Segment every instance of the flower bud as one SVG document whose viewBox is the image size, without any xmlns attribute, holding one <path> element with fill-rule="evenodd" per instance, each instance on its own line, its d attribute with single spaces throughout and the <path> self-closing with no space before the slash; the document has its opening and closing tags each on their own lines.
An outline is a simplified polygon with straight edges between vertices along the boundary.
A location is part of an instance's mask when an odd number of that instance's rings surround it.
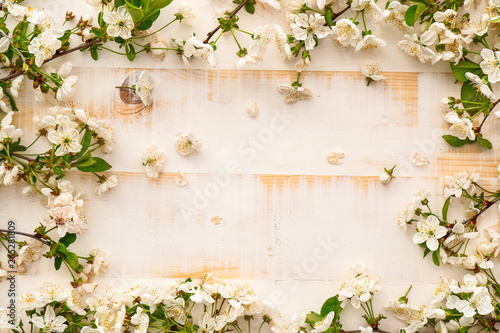
<svg viewBox="0 0 500 333">
<path fill-rule="evenodd" d="M 392 180 L 392 176 L 385 172 L 379 176 L 379 179 L 381 183 L 385 185 L 387 184 Z"/>
<path fill-rule="evenodd" d="M 84 23 L 85 22 L 89 25 L 91 25 L 93 22 L 93 17 L 91 15 L 87 14 L 83 15 L 81 19 Z"/>
</svg>

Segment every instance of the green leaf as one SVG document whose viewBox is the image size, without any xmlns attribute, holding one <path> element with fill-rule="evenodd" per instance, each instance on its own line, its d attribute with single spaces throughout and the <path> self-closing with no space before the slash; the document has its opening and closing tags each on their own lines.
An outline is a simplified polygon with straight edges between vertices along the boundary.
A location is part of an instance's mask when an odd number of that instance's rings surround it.
<svg viewBox="0 0 500 333">
<path fill-rule="evenodd" d="M 413 26 L 416 22 L 423 12 L 427 7 L 424 3 L 417 3 L 419 4 L 410 6 L 406 12 L 405 17 L 405 21 L 408 26 Z"/>
<path fill-rule="evenodd" d="M 442 135 L 443 139 L 450 145 L 454 147 L 460 147 L 464 145 L 469 142 L 471 141 L 467 138 L 464 140 L 462 140 L 454 136 L 450 135 Z"/>
<path fill-rule="evenodd" d="M 440 266 L 440 245 L 437 250 L 432 253 L 432 258 L 433 262 L 436 266 Z"/>
<path fill-rule="evenodd" d="M 125 5 L 125 0 L 115 0 L 114 4 L 116 8 L 118 8 Z"/>
<path fill-rule="evenodd" d="M 56 257 L 54 262 L 54 266 L 56 270 L 59 270 L 61 266 L 62 262 L 62 261 L 61 257 Z"/>
<path fill-rule="evenodd" d="M 160 10 L 164 8 L 170 4 L 173 0 L 153 0 L 149 8 L 149 12 L 151 13 L 157 10 Z"/>
<path fill-rule="evenodd" d="M 479 75 L 483 74 L 482 70 L 478 64 L 468 60 L 462 60 L 457 64 L 455 65 L 452 61 L 450 64 L 451 69 L 453 72 L 455 76 L 458 81 L 463 82 L 468 81 L 466 77 L 465 78 L 465 73 L 470 72 L 474 74 Z"/>
<path fill-rule="evenodd" d="M 68 252 L 66 257 L 66 261 L 73 270 L 75 270 L 77 269 L 79 264 L 78 260 L 78 256 L 74 253 L 72 252 Z"/>
<path fill-rule="evenodd" d="M 332 26 L 333 24 L 333 13 L 331 7 L 328 7 L 325 13 L 325 18 L 329 26 Z"/>
<path fill-rule="evenodd" d="M 89 147 L 91 142 L 93 132 L 88 129 L 86 129 L 81 141 L 82 148 L 78 154 L 76 156 L 75 154 L 74 160 L 78 160 L 79 159 L 85 154 Z"/>
<path fill-rule="evenodd" d="M 488 140 L 483 138 L 477 137 L 477 140 L 480 145 L 488 149 L 492 149 L 492 143 Z"/>
<path fill-rule="evenodd" d="M 312 326 L 313 327 L 316 322 L 317 322 L 323 319 L 323 318 L 320 314 L 313 312 L 309 312 L 311 313 L 307 314 L 305 322 Z"/>
<path fill-rule="evenodd" d="M 245 10 L 250 14 L 254 14 L 255 10 L 255 9 L 254 5 L 250 3 L 246 3 L 245 6 Z"/>
<path fill-rule="evenodd" d="M 489 100 L 483 95 L 474 87 L 470 81 L 467 81 L 462 85 L 461 94 L 462 103 L 465 109 L 470 109 L 466 111 L 472 116 L 479 112 L 481 112 L 484 110 L 489 110 Z M 484 106 L 478 108 L 479 104 L 477 103 L 484 104 Z"/>
<path fill-rule="evenodd" d="M 341 301 L 339 301 L 338 296 L 338 295 L 335 296 L 330 298 L 326 300 L 321 309 L 320 314 L 322 317 L 326 317 L 331 311 L 334 311 L 335 315 L 333 322 L 335 322 L 340 318 L 340 314 L 343 309 L 341 305 Z"/>
<path fill-rule="evenodd" d="M 82 167 L 87 167 L 92 165 L 96 163 L 95 159 L 93 159 L 90 152 L 83 156 L 77 161 L 76 165 Z"/>
<path fill-rule="evenodd" d="M 447 221 L 447 215 L 450 203 L 450 201 L 451 197 L 448 197 L 443 206 L 442 211 L 442 215 L 444 220 Z"/>
<path fill-rule="evenodd" d="M 129 13 L 136 24 L 140 22 L 144 17 L 144 13 L 142 9 L 134 6 L 129 3 L 128 2 L 125 6 L 125 7 Z"/>
<path fill-rule="evenodd" d="M 106 161 L 101 158 L 97 157 L 92 157 L 91 160 L 95 161 L 92 164 L 83 166 L 79 165 L 77 165 L 77 169 L 83 172 L 103 172 L 108 170 L 111 169 L 111 165 L 109 165 Z"/>
<path fill-rule="evenodd" d="M 63 237 L 59 239 L 59 243 L 61 243 L 65 245 L 67 247 L 72 244 L 72 243 L 76 241 L 77 237 L 76 234 L 70 233 L 66 233 Z"/>
<path fill-rule="evenodd" d="M 8 99 L 13 111 L 19 111 L 16 104 L 14 97 L 9 93 L 4 90 L 5 96 L 7 96 Z"/>
<path fill-rule="evenodd" d="M 425 258 L 431 251 L 427 248 L 425 248 L 423 258 Z M 426 245 L 423 243 L 421 243 L 425 245 L 424 246 Z"/>
<path fill-rule="evenodd" d="M 129 61 L 133 61 L 135 59 L 136 55 L 135 49 L 134 49 L 133 45 L 129 44 L 126 44 L 126 54 Z"/>
</svg>

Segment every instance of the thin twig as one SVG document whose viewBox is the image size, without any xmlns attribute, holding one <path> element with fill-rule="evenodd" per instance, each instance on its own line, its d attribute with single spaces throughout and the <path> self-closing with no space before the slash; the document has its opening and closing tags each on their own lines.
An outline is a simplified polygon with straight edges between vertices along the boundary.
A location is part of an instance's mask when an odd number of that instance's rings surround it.
<svg viewBox="0 0 500 333">
<path fill-rule="evenodd" d="M 45 62 L 46 63 L 56 59 L 65 55 L 76 51 L 87 47 L 91 46 L 101 41 L 97 38 L 79 45 L 75 47 L 62 52 L 60 52 L 56 54 L 50 59 Z M 17 77 L 23 74 L 23 72 L 21 71 L 16 71 L 11 73 L 3 78 L 0 79 L 0 81 L 7 81 Z"/>
<path fill-rule="evenodd" d="M 18 154 L 13 152 L 10 152 L 10 155 L 13 156 L 23 159 L 29 162 L 34 161 L 34 159 L 27 157 L 23 155 Z"/>
<path fill-rule="evenodd" d="M 332 21 L 336 19 L 348 10 L 351 6 L 352 5 L 347 5 L 347 7 L 343 9 L 339 12 L 338 13 L 334 13 L 333 18 L 332 16 Z"/>
<path fill-rule="evenodd" d="M 23 62 L 26 62 L 26 59 L 22 53 L 18 48 L 14 47 L 15 51 L 16 50 L 18 54 L 21 58 Z M 0 36 L 4 37 L 10 40 L 11 45 L 12 44 L 12 40 L 11 42 L 10 37 L 1 31 L 0 32 Z"/>
<path fill-rule="evenodd" d="M 498 99 L 498 100 L 494 102 L 492 107 L 491 107 L 490 111 L 484 118 L 476 130 L 476 133 L 480 133 L 482 127 L 488 117 L 491 113 L 491 112 L 500 101 L 500 99 Z"/>
<path fill-rule="evenodd" d="M 207 44 L 216 32 L 221 28 L 220 23 L 216 28 L 207 34 L 207 38 L 202 42 L 205 44 Z M 246 5 L 249 1 L 250 0 L 244 0 L 229 16 L 228 18 L 230 19 Z"/>
<path fill-rule="evenodd" d="M 477 218 L 489 208 L 495 204 L 496 202 L 500 201 L 500 197 L 498 197 L 493 200 L 488 202 L 486 206 L 480 210 L 480 211 L 470 218 L 463 222 L 464 225 L 466 225 L 473 221 L 476 221 Z"/>
<path fill-rule="evenodd" d="M 43 243 L 48 246 L 50 245 L 46 242 L 46 241 L 39 237 L 39 235 L 35 234 L 30 234 L 22 232 L 16 231 L 12 231 L 4 229 L 0 229 L 0 233 L 7 233 L 5 234 L 12 233 L 17 234 L 35 239 Z"/>
</svg>

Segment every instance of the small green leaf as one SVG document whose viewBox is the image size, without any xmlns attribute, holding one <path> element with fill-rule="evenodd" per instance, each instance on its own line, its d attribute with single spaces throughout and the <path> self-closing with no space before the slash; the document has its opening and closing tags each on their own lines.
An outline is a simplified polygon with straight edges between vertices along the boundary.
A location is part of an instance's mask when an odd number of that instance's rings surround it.
<svg viewBox="0 0 500 333">
<path fill-rule="evenodd" d="M 72 243 L 76 241 L 77 237 L 76 234 L 70 233 L 66 233 L 63 237 L 59 239 L 59 242 L 63 244 L 67 247 L 72 244 Z"/>
<path fill-rule="evenodd" d="M 417 3 L 419 4 L 410 6 L 406 12 L 405 17 L 405 21 L 408 26 L 413 26 L 417 21 L 427 7 L 426 5 L 422 3 Z"/>
<path fill-rule="evenodd" d="M 320 314 L 322 317 L 326 317 L 331 311 L 334 311 L 335 315 L 333 322 L 336 322 L 338 318 L 339 319 L 341 311 L 343 310 L 341 301 L 339 301 L 338 296 L 338 295 L 335 296 L 330 298 L 326 300 L 321 309 Z"/>
<path fill-rule="evenodd" d="M 56 257 L 54 262 L 54 266 L 56 270 L 59 270 L 61 266 L 62 262 L 62 261 L 61 257 Z"/>
<path fill-rule="evenodd" d="M 73 270 L 75 270 L 77 269 L 79 264 L 77 255 L 76 254 L 72 252 L 68 252 L 66 257 L 66 261 Z"/>
<path fill-rule="evenodd" d="M 427 248 L 425 248 L 423 258 L 425 258 L 431 251 Z M 423 243 L 421 243 L 425 245 L 424 246 L 426 245 Z"/>
<path fill-rule="evenodd" d="M 91 50 L 90 53 L 91 56 L 93 60 L 97 61 L 98 59 L 98 53 L 96 49 L 95 48 Z"/>
<path fill-rule="evenodd" d="M 125 5 L 125 0 L 115 0 L 114 4 L 116 8 L 118 8 L 124 5 Z"/>
<path fill-rule="evenodd" d="M 255 9 L 254 5 L 250 3 L 246 3 L 245 6 L 245 10 L 250 14 L 254 14 L 255 10 Z"/>
<path fill-rule="evenodd" d="M 101 158 L 97 157 L 92 157 L 91 159 L 95 162 L 90 165 L 86 166 L 77 165 L 77 169 L 83 172 L 103 172 L 108 170 L 111 169 L 111 165 L 109 165 L 106 161 Z"/>
<path fill-rule="evenodd" d="M 323 318 L 320 314 L 313 312 L 309 312 L 311 313 L 307 314 L 305 322 L 309 324 L 312 327 L 319 321 L 323 319 Z"/>
<path fill-rule="evenodd" d="M 82 148 L 78 154 L 76 156 L 75 154 L 74 160 L 77 160 L 81 158 L 85 153 L 88 149 L 90 145 L 92 137 L 93 132 L 88 129 L 86 129 L 81 141 Z"/>
<path fill-rule="evenodd" d="M 470 81 L 467 81 L 463 83 L 461 90 L 461 97 L 463 106 L 471 116 L 475 115 L 476 113 L 481 112 L 485 110 L 489 110 L 490 104 L 489 100 L 474 87 Z"/>
<path fill-rule="evenodd" d="M 492 149 L 492 143 L 488 140 L 483 138 L 477 137 L 477 140 L 480 145 L 488 149 Z"/>
<path fill-rule="evenodd" d="M 465 73 L 470 72 L 474 74 L 479 75 L 483 74 L 482 70 L 481 69 L 478 64 L 468 60 L 462 60 L 457 64 L 455 65 L 452 61 L 450 64 L 451 69 L 456 77 L 457 81 L 464 82 L 468 80 L 465 75 Z"/>
<path fill-rule="evenodd" d="M 128 2 L 125 6 L 125 7 L 129 13 L 136 24 L 140 22 L 144 17 L 144 13 L 142 9 L 134 6 L 129 3 Z"/>
<path fill-rule="evenodd" d="M 471 141 L 467 138 L 464 140 L 462 140 L 454 136 L 450 135 L 442 135 L 443 139 L 450 145 L 454 147 L 460 147 L 464 145 L 469 142 Z"/>
<path fill-rule="evenodd" d="M 136 53 L 133 45 L 129 44 L 126 44 L 126 54 L 129 61 L 133 61 L 135 59 L 136 55 Z"/>
<path fill-rule="evenodd" d="M 440 266 L 440 247 L 438 247 L 438 249 L 432 253 L 432 258 L 433 262 L 436 266 Z"/>
<path fill-rule="evenodd" d="M 444 220 L 447 221 L 447 215 L 450 203 L 450 198 L 452 197 L 448 197 L 443 206 L 442 211 L 442 215 Z"/>
</svg>

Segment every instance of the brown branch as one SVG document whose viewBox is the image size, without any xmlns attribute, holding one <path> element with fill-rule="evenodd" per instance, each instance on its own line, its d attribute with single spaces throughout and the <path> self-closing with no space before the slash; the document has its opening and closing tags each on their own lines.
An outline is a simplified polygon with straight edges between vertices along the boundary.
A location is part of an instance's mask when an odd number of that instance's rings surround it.
<svg viewBox="0 0 500 333">
<path fill-rule="evenodd" d="M 45 62 L 46 63 L 73 52 L 91 46 L 100 42 L 100 39 L 96 38 L 97 39 L 94 39 L 79 45 L 73 48 L 57 53 L 50 59 Z M 17 77 L 23 74 L 23 72 L 21 71 L 16 71 L 11 73 L 3 78 L 0 79 L 0 81 L 7 81 Z"/>
<path fill-rule="evenodd" d="M 39 241 L 48 246 L 50 245 L 38 235 L 36 234 L 30 234 L 22 232 L 16 231 L 12 231 L 4 229 L 0 229 L 0 233 L 6 233 L 4 234 L 12 233 L 17 234 L 35 239 Z"/>
<path fill-rule="evenodd" d="M 34 159 L 18 154 L 14 152 L 10 152 L 10 155 L 13 156 L 23 159 L 29 162 L 35 161 L 34 160 Z"/>
<path fill-rule="evenodd" d="M 475 130 L 476 133 L 480 133 L 481 131 L 481 129 L 486 120 L 491 113 L 491 112 L 496 106 L 500 101 L 500 99 L 497 99 L 499 100 L 495 101 L 490 109 L 490 111 L 484 118 L 480 124 Z"/>
<path fill-rule="evenodd" d="M 480 211 L 470 218 L 464 221 L 463 224 L 466 225 L 474 221 L 476 221 L 477 218 L 489 208 L 495 204 L 496 202 L 500 201 L 500 197 L 498 197 L 493 200 L 494 201 L 489 201 L 484 208 L 483 207 Z"/>
<path fill-rule="evenodd" d="M 334 13 L 333 18 L 332 16 L 332 21 L 337 19 L 340 16 L 346 12 L 351 6 L 350 4 L 348 5 L 347 6 L 347 7 L 343 9 L 339 12 L 338 13 Z"/>
<path fill-rule="evenodd" d="M 228 18 L 230 19 L 244 7 L 250 0 L 244 0 L 236 9 L 232 11 Z M 220 23 L 215 29 L 208 33 L 207 34 L 207 38 L 202 42 L 206 45 L 213 36 L 221 27 Z"/>
</svg>

